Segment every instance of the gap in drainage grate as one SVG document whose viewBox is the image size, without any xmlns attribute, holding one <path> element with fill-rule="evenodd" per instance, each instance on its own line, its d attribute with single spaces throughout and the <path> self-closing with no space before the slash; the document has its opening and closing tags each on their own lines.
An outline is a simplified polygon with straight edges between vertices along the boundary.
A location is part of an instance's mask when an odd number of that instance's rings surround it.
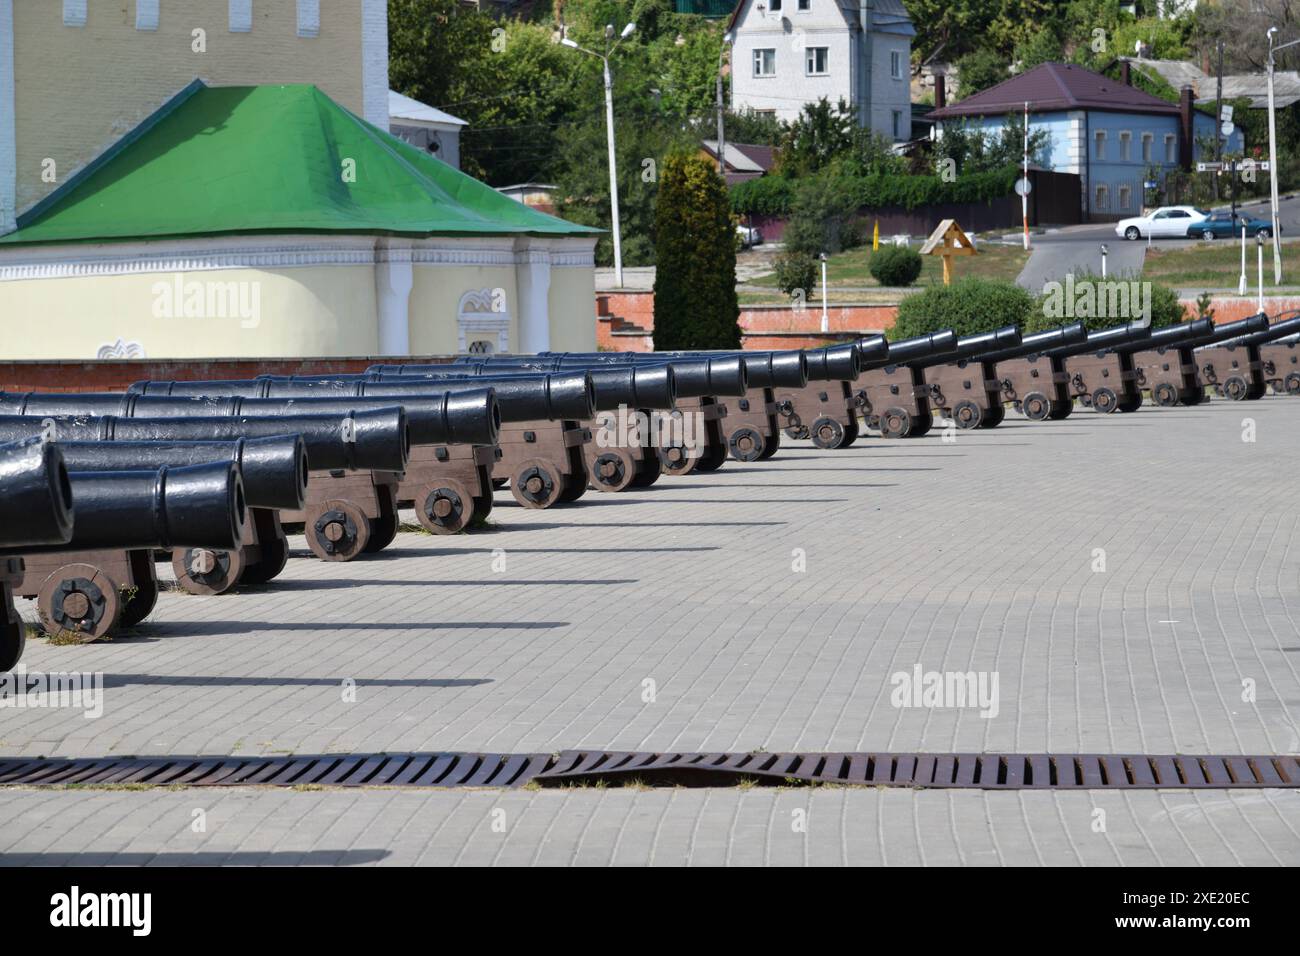
<svg viewBox="0 0 1300 956">
<path fill-rule="evenodd" d="M 566 750 L 558 754 L 453 753 L 447 752 L 263 756 L 186 756 L 0 759 L 0 786 L 64 787 L 207 786 L 483 788 L 608 786 L 692 787 L 845 785 L 849 786 L 1000 790 L 1300 788 L 1300 757 L 1249 755 L 946 754 L 922 753 L 663 753 Z"/>
</svg>

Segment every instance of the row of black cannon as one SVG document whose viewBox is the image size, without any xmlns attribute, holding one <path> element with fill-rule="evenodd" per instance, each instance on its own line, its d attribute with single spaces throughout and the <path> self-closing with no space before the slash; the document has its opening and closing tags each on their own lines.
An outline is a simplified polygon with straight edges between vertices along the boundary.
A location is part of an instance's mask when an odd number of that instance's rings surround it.
<svg viewBox="0 0 1300 956">
<path fill-rule="evenodd" d="M 397 535 L 399 507 L 411 507 L 425 529 L 441 535 L 471 529 L 489 516 L 496 491 L 505 487 L 526 508 L 576 502 L 589 488 L 609 493 L 650 486 L 663 477 L 717 470 L 729 459 L 759 461 L 778 453 L 783 435 L 830 449 L 851 446 L 866 426 L 891 439 L 923 435 L 942 417 L 962 429 L 995 428 L 1011 405 L 1031 421 L 1065 418 L 1078 402 L 1102 413 L 1135 411 L 1147 392 L 1156 405 L 1199 404 L 1211 390 L 1231 400 L 1251 400 L 1273 391 L 1300 395 L 1300 315 L 1259 316 L 1223 325 L 1204 319 L 1155 330 L 1138 323 L 1090 333 L 1079 323 L 1025 336 L 1014 326 L 960 339 L 951 330 L 895 342 L 876 336 L 823 349 L 773 352 L 617 353 L 464 356 L 443 364 L 383 364 L 356 375 L 265 377 L 240 381 L 138 382 L 121 394 L 0 393 L 0 451 L 0 666 L 11 667 L 21 654 L 24 632 L 11 596 L 34 598 L 45 630 L 89 641 L 144 620 L 158 599 L 155 559 L 170 559 L 178 585 L 195 594 L 214 594 L 273 581 L 290 557 L 286 531 L 301 530 L 317 558 L 342 562 L 383 550 Z"/>
</svg>

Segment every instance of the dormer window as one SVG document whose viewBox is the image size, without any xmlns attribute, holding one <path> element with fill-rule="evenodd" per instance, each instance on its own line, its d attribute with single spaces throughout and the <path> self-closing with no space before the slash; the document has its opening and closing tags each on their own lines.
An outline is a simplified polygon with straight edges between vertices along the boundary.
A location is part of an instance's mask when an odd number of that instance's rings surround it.
<svg viewBox="0 0 1300 956">
<path fill-rule="evenodd" d="M 797 9 L 801 12 L 808 12 L 810 9 L 810 0 L 797 0 Z"/>
<path fill-rule="evenodd" d="M 782 8 L 782 0 L 769 0 L 769 7 L 772 12 L 780 12 Z"/>
</svg>

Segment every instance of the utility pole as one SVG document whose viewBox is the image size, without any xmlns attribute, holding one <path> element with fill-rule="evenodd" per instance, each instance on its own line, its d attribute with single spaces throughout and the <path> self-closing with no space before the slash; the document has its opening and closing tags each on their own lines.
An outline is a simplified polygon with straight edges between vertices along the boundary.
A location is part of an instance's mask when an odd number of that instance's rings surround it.
<svg viewBox="0 0 1300 956">
<path fill-rule="evenodd" d="M 1217 43 L 1216 94 L 1216 107 L 1215 132 L 1216 140 L 1215 159 L 1216 163 L 1222 161 L 1222 148 L 1223 144 L 1222 131 L 1222 87 L 1224 43 L 1220 39 Z M 1214 195 L 1216 200 L 1220 199 L 1219 178 L 1217 174 L 1214 178 Z"/>
<path fill-rule="evenodd" d="M 725 140 L 723 86 L 722 68 L 727 47 L 732 41 L 732 34 L 729 32 L 724 34 L 719 56 L 715 90 L 716 94 L 718 165 L 719 174 L 725 180 Z"/>
<path fill-rule="evenodd" d="M 1274 47 L 1274 37 L 1279 32 L 1277 27 L 1271 27 L 1267 33 L 1269 47 L 1267 63 L 1268 119 L 1269 136 L 1271 203 L 1271 223 L 1275 280 L 1275 284 L 1282 284 L 1282 267 L 1280 247 L 1278 177 L 1278 168 L 1276 152 L 1276 129 L 1274 87 L 1275 53 L 1300 43 L 1299 39 Z"/>
</svg>

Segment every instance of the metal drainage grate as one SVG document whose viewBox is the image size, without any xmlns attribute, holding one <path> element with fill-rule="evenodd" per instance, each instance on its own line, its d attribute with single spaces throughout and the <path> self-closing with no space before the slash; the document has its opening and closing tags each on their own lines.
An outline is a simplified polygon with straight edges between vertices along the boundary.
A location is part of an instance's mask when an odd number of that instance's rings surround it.
<svg viewBox="0 0 1300 956">
<path fill-rule="evenodd" d="M 474 787 L 567 786 L 603 783 L 655 786 L 722 787 L 748 782 L 769 786 L 829 784 L 918 788 L 1007 789 L 1227 789 L 1300 788 L 1300 756 L 923 754 L 917 753 L 761 753 L 729 754 L 566 751 L 556 754 L 409 753 L 264 756 L 176 756 L 96 758 L 0 758 L 0 786 L 177 786 Z"/>
</svg>

